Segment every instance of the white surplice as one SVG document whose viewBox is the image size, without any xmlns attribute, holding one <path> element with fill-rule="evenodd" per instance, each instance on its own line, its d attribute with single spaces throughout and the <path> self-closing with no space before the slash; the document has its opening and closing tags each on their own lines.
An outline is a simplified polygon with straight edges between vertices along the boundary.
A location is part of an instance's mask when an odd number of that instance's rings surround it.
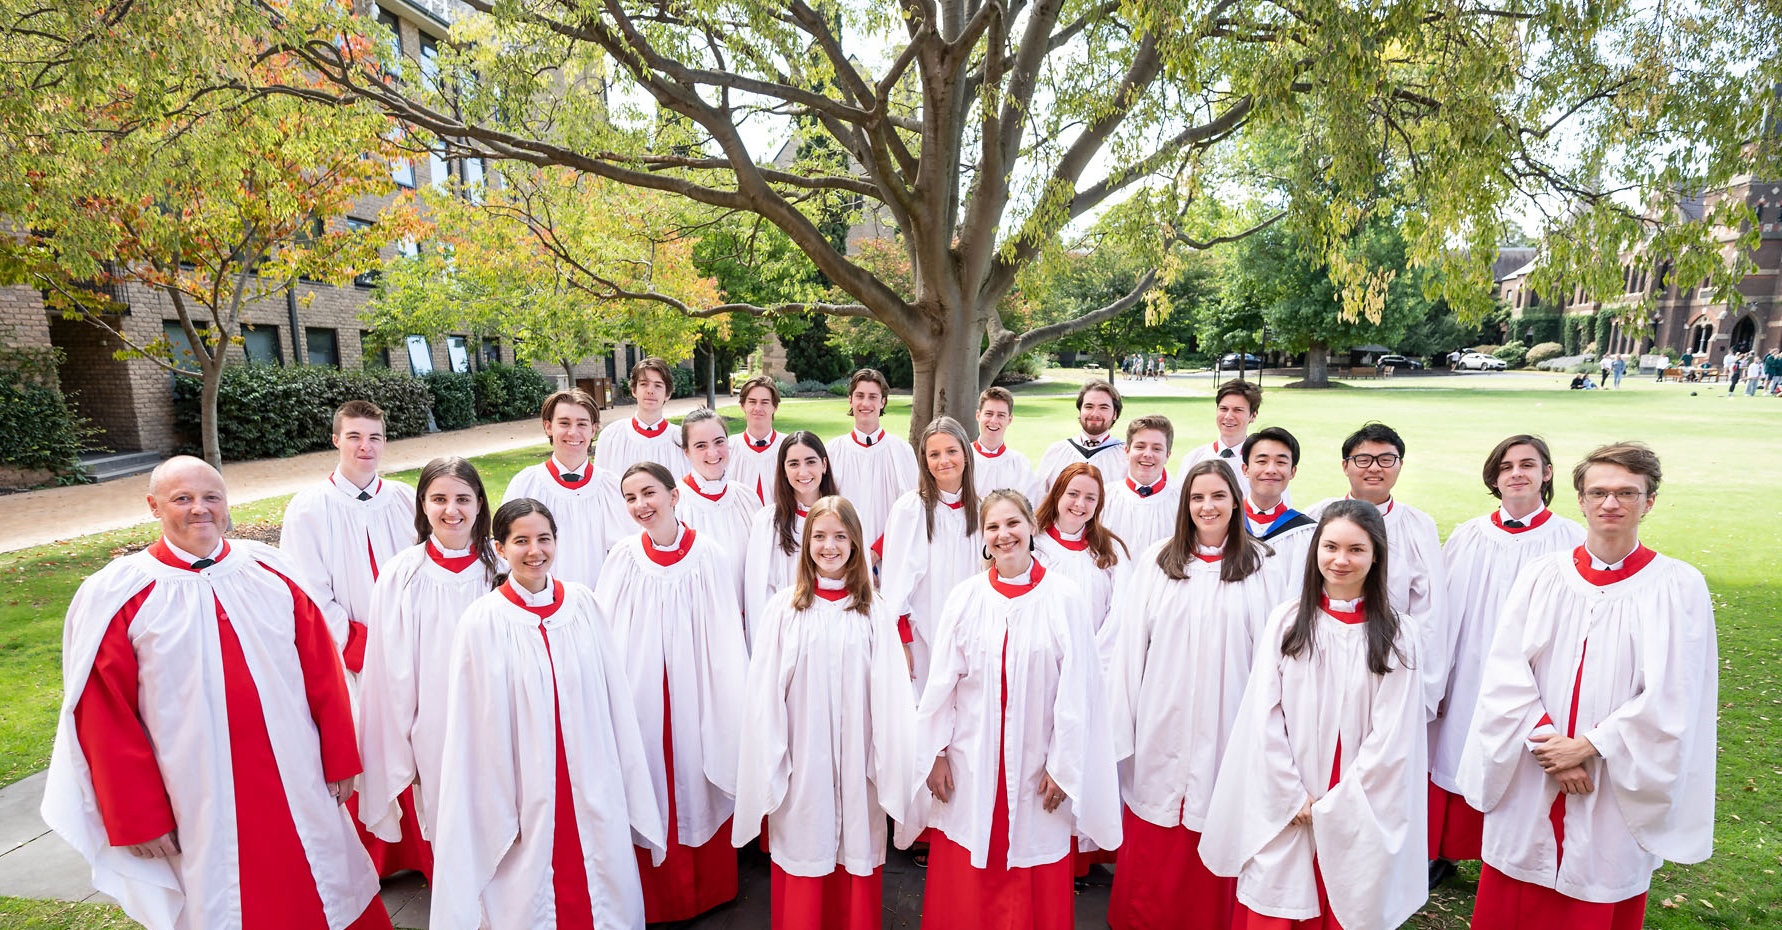
<svg viewBox="0 0 1782 930">
<path fill-rule="evenodd" d="M 957 499 L 947 502 L 945 493 L 933 506 L 934 532 L 929 538 L 925 505 L 918 491 L 909 491 L 893 505 L 885 529 L 880 576 L 881 598 L 894 618 L 908 615 L 912 638 L 910 645 L 917 695 L 926 684 L 930 656 L 939 618 L 955 586 L 984 568 L 982 531 L 967 534 L 965 507 Z"/>
<path fill-rule="evenodd" d="M 1133 488 L 1129 477 L 1123 477 L 1107 489 L 1101 523 L 1123 540 L 1133 553 L 1141 553 L 1159 541 L 1171 537 L 1175 531 L 1183 488 L 1177 477 L 1165 471 L 1149 496 L 1142 496 Z"/>
<path fill-rule="evenodd" d="M 1033 467 L 1025 455 L 1005 444 L 994 453 L 987 453 L 974 441 L 971 446 L 973 456 L 974 486 L 980 501 L 993 490 L 1011 489 L 1023 494 L 1036 509 L 1046 492 L 1040 487 Z"/>
<path fill-rule="evenodd" d="M 774 522 L 775 510 L 769 506 L 756 513 L 751 523 L 744 560 L 743 607 L 746 616 L 758 616 L 764 612 L 768 601 L 780 590 L 790 587 L 795 579 L 805 520 L 802 511 L 795 515 L 792 536 L 792 552 L 783 551 Z"/>
<path fill-rule="evenodd" d="M 734 481 L 709 482 L 690 472 L 681 479 L 676 515 L 687 526 L 695 530 L 724 555 L 730 564 L 737 591 L 738 603 L 742 603 L 745 556 L 754 517 L 762 508 L 751 490 Z M 745 612 L 745 635 L 750 636 L 750 629 Z"/>
<path fill-rule="evenodd" d="M 589 462 L 583 463 L 579 487 L 562 481 L 553 471 L 554 461 L 523 468 L 510 482 L 503 495 L 503 502 L 526 498 L 539 501 L 551 512 L 557 527 L 557 555 L 552 567 L 554 577 L 592 587 L 597 584 L 608 551 L 617 540 L 631 532 L 636 526 L 625 511 L 617 478 Z"/>
<path fill-rule="evenodd" d="M 916 453 L 906 440 L 881 429 L 875 436 L 865 437 L 854 429 L 830 440 L 825 447 L 830 459 L 829 469 L 834 478 L 838 492 L 853 504 L 861 522 L 865 545 L 871 547 L 881 539 L 892 504 L 902 495 L 915 489 L 918 483 Z"/>
<path fill-rule="evenodd" d="M 1694 864 L 1711 855 L 1714 823 L 1718 665 L 1713 606 L 1703 575 L 1690 565 L 1661 555 L 1626 579 L 1601 587 L 1586 580 L 1573 563 L 1573 552 L 1555 552 L 1528 564 L 1503 602 L 1457 779 L 1469 804 L 1484 812 L 1483 860 L 1506 875 L 1588 902 L 1617 902 L 1648 891 L 1651 875 L 1663 860 Z M 1562 735 L 1570 722 L 1575 735 L 1590 740 L 1602 757 L 1583 763 L 1595 784 L 1594 793 L 1567 796 L 1564 817 L 1565 853 L 1555 869 L 1557 847 L 1548 816 L 1559 786 L 1540 769 L 1526 742 L 1546 717 Z"/>
<path fill-rule="evenodd" d="M 435 836 L 452 644 L 460 616 L 474 602 L 490 591 L 494 576 L 478 561 L 455 573 L 429 555 L 430 540 L 400 553 L 383 569 L 373 594 L 364 670 L 360 744 L 364 768 L 359 785 L 359 816 L 371 833 L 386 842 L 399 842 L 404 831 L 416 829 L 429 841 Z M 397 798 L 418 779 L 415 801 L 420 824 L 402 824 Z M 443 557 L 468 554 L 438 548 Z"/>
<path fill-rule="evenodd" d="M 151 930 L 240 925 L 239 859 L 233 772 L 218 607 L 227 615 L 256 690 L 287 803 L 312 871 L 330 930 L 341 930 L 360 917 L 379 891 L 378 880 L 348 813 L 327 791 L 318 728 L 306 698 L 305 680 L 292 637 L 295 598 L 285 578 L 297 579 L 293 568 L 278 550 L 251 541 L 231 540 L 229 555 L 197 572 L 167 565 L 145 551 L 111 561 L 81 584 L 68 608 L 62 651 L 63 700 L 41 807 L 44 822 L 88 862 L 94 887 L 118 902 L 129 917 Z M 169 858 L 136 858 L 126 847 L 112 847 L 101 816 L 87 756 L 79 743 L 74 715 L 108 628 L 126 602 L 153 585 L 129 628 L 141 679 L 139 708 L 177 824 L 182 854 Z"/>
<path fill-rule="evenodd" d="M 513 603 L 499 590 L 480 597 L 461 617 L 451 656 L 430 923 L 441 930 L 522 930 L 553 925 L 556 917 L 552 870 L 557 800 L 556 753 L 560 731 L 596 926 L 642 930 L 646 921 L 633 843 L 663 852 L 665 798 L 651 777 L 645 738 L 639 732 L 622 658 L 590 591 L 574 582 L 562 584 L 562 606 L 545 619 Z"/>
<path fill-rule="evenodd" d="M 1381 510 L 1388 538 L 1388 586 L 1391 605 L 1396 611 L 1416 617 L 1424 639 L 1418 646 L 1426 716 L 1432 734 L 1440 703 L 1448 688 L 1448 668 L 1458 630 L 1447 614 L 1447 580 L 1440 538 L 1435 521 L 1424 512 L 1395 499 Z M 1340 497 L 1323 500 L 1306 513 L 1314 519 L 1320 519 L 1325 508 Z"/>
<path fill-rule="evenodd" d="M 763 506 L 770 508 L 774 505 L 777 473 L 780 449 L 786 435 L 776 430 L 770 433 L 765 447 L 756 447 L 745 431 L 729 436 L 730 459 L 726 477 L 748 488 Z"/>
<path fill-rule="evenodd" d="M 1238 878 L 1237 900 L 1260 915 L 1297 920 L 1320 915 L 1314 859 L 1328 896 L 1331 912 L 1346 930 L 1392 930 L 1411 917 L 1427 900 L 1427 798 L 1425 728 L 1419 678 L 1406 666 L 1415 664 L 1420 641 L 1415 619 L 1402 615 L 1397 645 L 1408 662 L 1392 657 L 1387 675 L 1373 675 L 1366 663 L 1366 624 L 1346 624 L 1319 610 L 1310 651 L 1290 659 L 1281 653 L 1282 635 L 1299 608 L 1297 599 L 1279 607 L 1264 626 L 1253 667 L 1211 799 L 1200 848 L 1203 861 L 1214 874 Z M 1290 824 L 1308 798 L 1313 799 L 1311 826 Z M 1332 786 L 1333 761 L 1340 763 L 1340 780 Z"/>
<path fill-rule="evenodd" d="M 1093 465 L 1101 472 L 1104 488 L 1111 488 L 1126 476 L 1128 466 L 1124 441 L 1110 435 L 1093 448 L 1085 445 L 1081 436 L 1057 441 L 1047 448 L 1036 467 L 1036 488 L 1042 496 L 1050 491 L 1062 470 L 1072 463 L 1082 462 Z"/>
<path fill-rule="evenodd" d="M 748 662 L 740 606 L 729 578 L 729 559 L 695 531 L 682 529 L 682 534 L 696 534 L 687 553 L 671 565 L 658 564 L 643 551 L 652 544 L 641 531 L 615 544 L 595 595 L 625 662 L 654 781 L 660 791 L 675 791 L 676 837 L 685 846 L 705 845 L 732 813 L 737 763 L 742 739 L 743 701 Z M 660 749 L 667 717 L 664 706 L 665 682 L 672 725 L 675 784 L 667 786 L 667 761 Z"/>
<path fill-rule="evenodd" d="M 1113 545 L 1119 562 L 1105 569 L 1096 565 L 1093 553 L 1084 548 L 1072 548 L 1082 545 L 1081 532 L 1074 538 L 1066 537 L 1052 528 L 1034 534 L 1035 556 L 1052 571 L 1073 581 L 1085 597 L 1093 631 L 1098 638 L 1109 620 L 1113 599 L 1115 573 L 1120 563 L 1130 561 L 1128 550 L 1118 544 Z"/>
<path fill-rule="evenodd" d="M 689 470 L 689 463 L 680 445 L 679 428 L 663 419 L 661 432 L 653 436 L 649 435 L 632 416 L 601 427 L 593 452 L 594 464 L 618 480 L 631 465 L 641 461 L 652 461 L 663 465 L 669 469 L 671 475 L 683 475 Z"/>
<path fill-rule="evenodd" d="M 1432 731 L 1431 781 L 1448 792 L 1460 794 L 1456 774 L 1478 699 L 1486 661 L 1503 602 L 1523 567 L 1549 552 L 1569 552 L 1584 541 L 1585 531 L 1577 522 L 1543 509 L 1548 515 L 1541 525 L 1513 533 L 1500 527 L 1489 514 L 1465 522 L 1453 531 L 1444 547 L 1449 616 L 1458 630 L 1448 677 L 1449 685 L 1443 704 L 1443 716 Z"/>
<path fill-rule="evenodd" d="M 915 787 L 914 710 L 904 656 L 893 615 L 876 599 L 868 614 L 857 613 L 849 596 L 835 602 L 815 595 L 808 610 L 794 610 L 790 589 L 778 593 L 769 603 L 760 622 L 749 670 L 744 726 L 749 738 L 742 744 L 732 842 L 740 847 L 756 836 L 766 816 L 773 862 L 789 875 L 822 879 L 840 866 L 855 876 L 868 876 L 885 862 L 887 842 L 886 814 L 901 822 Z"/>
<path fill-rule="evenodd" d="M 1110 715 L 1116 759 L 1133 761 L 1123 768 L 1122 798 L 1135 815 L 1157 826 L 1203 831 L 1213 788 L 1252 666 L 1257 636 L 1283 593 L 1278 574 L 1262 567 L 1238 583 L 1220 580 L 1223 562 L 1190 558 L 1183 580 L 1170 579 L 1156 563 L 1167 540 L 1145 551 L 1125 578 L 1114 609 L 1121 615 L 1109 673 Z"/>
<path fill-rule="evenodd" d="M 1217 458 L 1224 462 L 1231 470 L 1239 485 L 1243 496 L 1249 496 L 1249 482 L 1243 471 L 1242 442 L 1235 446 L 1226 447 L 1216 437 L 1211 443 L 1195 446 L 1187 452 L 1180 466 L 1181 473 L 1185 475 L 1192 467 L 1202 461 Z M 1288 499 L 1285 491 L 1283 499 Z M 1225 455 L 1228 450 L 1231 454 Z"/>
<path fill-rule="evenodd" d="M 1038 584 L 1012 598 L 992 583 L 993 567 L 958 585 L 941 617 L 928 681 L 917 714 L 917 782 L 910 821 L 899 830 L 899 845 L 905 845 L 923 825 L 931 826 L 968 851 L 974 868 L 987 867 L 999 761 L 1003 763 L 1009 809 L 1008 867 L 1027 868 L 1056 862 L 1070 854 L 1072 834 L 1080 834 L 1102 850 L 1118 848 L 1122 835 L 1120 800 L 1102 677 L 1083 595 L 1068 578 L 1053 576 L 1037 563 Z M 925 779 L 939 751 L 947 750 L 955 791 L 951 802 L 939 803 L 927 791 Z M 1048 773 L 1068 797 L 1054 812 L 1046 813 L 1039 785 Z M 1000 703 L 1006 675 L 1007 707 Z"/>
</svg>

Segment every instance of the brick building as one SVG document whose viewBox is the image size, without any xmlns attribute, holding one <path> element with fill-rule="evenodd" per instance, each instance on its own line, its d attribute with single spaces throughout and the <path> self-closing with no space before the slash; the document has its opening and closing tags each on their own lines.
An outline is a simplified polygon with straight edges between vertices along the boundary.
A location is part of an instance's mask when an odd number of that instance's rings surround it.
<svg viewBox="0 0 1782 930">
<path fill-rule="evenodd" d="M 1611 325 L 1608 344 L 1599 348 L 1599 353 L 1641 353 L 1663 348 L 1702 354 L 1717 361 L 1726 353 L 1755 350 L 1760 353 L 1782 347 L 1782 181 L 1762 181 L 1746 177 L 1707 197 L 1683 198 L 1674 205 L 1689 222 L 1702 222 L 1707 210 L 1726 196 L 1744 199 L 1756 217 L 1760 239 L 1750 256 L 1755 269 L 1738 285 L 1743 300 L 1736 309 L 1700 283 L 1675 280 L 1670 262 L 1661 256 L 1635 254 L 1623 257 L 1624 297 L 1604 302 L 1593 301 L 1576 287 L 1556 298 L 1536 292 L 1530 279 L 1538 260 L 1533 260 L 1498 278 L 1498 293 L 1517 321 L 1529 312 L 1561 312 L 1567 317 L 1593 317 L 1604 308 L 1612 309 L 1652 298 L 1645 335 L 1627 331 L 1618 320 Z M 1740 231 L 1720 228 L 1715 236 L 1729 254 Z"/>
</svg>

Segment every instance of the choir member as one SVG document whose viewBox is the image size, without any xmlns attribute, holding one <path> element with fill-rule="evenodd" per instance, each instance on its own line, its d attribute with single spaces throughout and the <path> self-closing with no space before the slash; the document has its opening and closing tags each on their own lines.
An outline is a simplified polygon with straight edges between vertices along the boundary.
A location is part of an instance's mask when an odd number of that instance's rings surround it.
<svg viewBox="0 0 1782 930">
<path fill-rule="evenodd" d="M 1101 476 L 1094 465 L 1080 462 L 1067 465 L 1039 506 L 1036 516 L 1036 555 L 1048 570 L 1071 579 L 1088 599 L 1091 625 L 1099 643 L 1112 606 L 1115 569 L 1133 556 L 1125 542 L 1102 523 L 1103 501 Z"/>
<path fill-rule="evenodd" d="M 1380 510 L 1385 523 L 1394 569 L 1389 578 L 1389 596 L 1394 610 L 1416 617 L 1424 641 L 1418 645 L 1426 716 L 1433 730 L 1440 702 L 1447 689 L 1448 658 L 1453 648 L 1454 629 L 1446 617 L 1446 579 L 1440 539 L 1434 520 L 1421 510 L 1395 499 L 1392 492 L 1400 476 L 1405 456 L 1405 442 L 1395 430 L 1378 422 L 1366 424 L 1346 438 L 1342 446 L 1343 467 L 1350 486 L 1348 498 L 1368 502 Z M 1334 499 L 1316 504 L 1308 514 L 1318 519 Z"/>
<path fill-rule="evenodd" d="M 373 592 L 365 667 L 360 742 L 365 769 L 360 782 L 358 817 L 375 837 L 393 843 L 413 832 L 430 841 L 436 836 L 442 753 L 454 633 L 466 608 L 492 588 L 497 568 L 491 541 L 491 513 L 484 486 L 475 468 L 462 457 L 434 459 L 423 468 L 417 485 L 415 531 L 418 542 L 387 563 Z"/>
<path fill-rule="evenodd" d="M 1100 671 L 1084 596 L 1067 578 L 1052 576 L 1031 554 L 1034 521 L 1027 501 L 1017 491 L 993 491 L 982 504 L 981 523 L 993 566 L 957 587 L 940 619 L 929 679 L 917 713 L 917 759 L 933 759 L 924 790 L 918 788 L 912 822 L 899 831 L 900 846 L 924 822 L 933 829 L 921 924 L 930 930 L 1000 930 L 1068 928 L 1073 924 L 1072 838 L 1078 833 L 1102 849 L 1117 849 L 1121 834 L 1117 778 Z"/>
<path fill-rule="evenodd" d="M 1639 525 L 1654 504 L 1662 473 L 1657 456 L 1640 444 L 1620 443 L 1597 449 L 1576 466 L 1571 477 L 1586 521 L 1586 540 L 1574 550 L 1543 555 L 1522 570 L 1500 611 L 1457 779 L 1469 804 L 1483 811 L 1483 871 L 1472 921 L 1477 930 L 1563 926 L 1580 930 L 1639 928 L 1652 874 L 1665 860 L 1695 864 L 1711 855 L 1714 822 L 1718 659 L 1712 602 L 1702 574 L 1690 565 L 1656 553 L 1639 542 Z"/>
<path fill-rule="evenodd" d="M 292 930 L 389 928 L 377 876 L 343 804 L 360 769 L 350 700 L 340 656 L 322 613 L 276 548 L 222 537 L 230 518 L 222 475 L 201 460 L 182 456 L 166 460 L 149 477 L 148 503 L 162 534 L 147 550 L 116 559 L 82 582 L 68 609 L 63 642 L 64 696 L 41 808 L 44 821 L 88 863 L 94 885 L 149 930 L 238 926 Z"/>
<path fill-rule="evenodd" d="M 742 618 L 726 552 L 675 517 L 679 495 L 672 475 L 658 462 L 640 462 L 628 468 L 621 481 L 625 507 L 642 532 L 616 543 L 595 594 L 625 664 L 657 794 L 666 798 L 667 854 L 661 864 L 651 864 L 644 849 L 637 852 L 649 922 L 689 920 L 737 896 L 737 856 L 728 842 L 743 721 L 742 704 L 748 663 Z"/>
<path fill-rule="evenodd" d="M 813 503 L 805 525 L 795 584 L 775 595 L 759 623 L 748 676 L 745 710 L 748 739 L 742 746 L 732 841 L 739 848 L 758 835 L 764 816 L 771 844 L 771 927 L 831 930 L 877 930 L 882 920 L 882 875 L 888 838 L 886 816 L 901 822 L 915 787 L 914 716 L 903 650 L 891 612 L 874 596 L 869 556 L 861 542 L 861 526 L 850 502 L 832 495 Z"/>
<path fill-rule="evenodd" d="M 1523 567 L 1546 553 L 1572 550 L 1585 539 L 1580 525 L 1548 509 L 1553 497 L 1553 469 L 1547 444 L 1536 436 L 1516 435 L 1501 441 L 1488 456 L 1483 471 L 1484 485 L 1502 503 L 1494 512 L 1465 522 L 1450 535 L 1444 549 L 1450 617 L 1458 629 L 1448 688 L 1433 739 L 1429 809 L 1431 888 L 1454 873 L 1453 861 L 1481 858 L 1482 813 L 1466 804 L 1459 793 L 1457 770 L 1479 695 L 1480 682 L 1503 601 Z"/>
<path fill-rule="evenodd" d="M 594 453 L 595 466 L 615 476 L 623 474 L 631 465 L 641 461 L 652 461 L 664 465 L 673 474 L 685 474 L 687 462 L 681 446 L 664 413 L 664 406 L 671 395 L 673 382 L 669 366 L 663 359 L 652 356 L 640 360 L 631 371 L 629 384 L 637 409 L 631 417 L 609 424 L 600 430 Z"/>
<path fill-rule="evenodd" d="M 1174 527 L 1182 490 L 1180 482 L 1170 482 L 1167 467 L 1173 441 L 1173 428 L 1168 418 L 1161 415 L 1146 415 L 1129 422 L 1125 444 L 1127 468 L 1119 482 L 1108 487 L 1105 521 L 1110 531 L 1120 536 L 1134 553 L 1141 553 L 1153 544 L 1170 536 Z"/>
<path fill-rule="evenodd" d="M 1300 452 L 1299 441 L 1288 431 L 1279 427 L 1267 427 L 1248 437 L 1242 446 L 1242 486 L 1247 489 L 1243 508 L 1247 526 L 1252 535 L 1267 544 L 1270 557 L 1281 559 L 1287 578 L 1297 578 L 1303 567 L 1311 535 L 1316 525 L 1315 519 L 1292 508 L 1289 502 L 1289 484 L 1296 475 Z"/>
<path fill-rule="evenodd" d="M 1122 441 L 1111 432 L 1122 411 L 1123 399 L 1114 385 L 1099 379 L 1090 379 L 1079 391 L 1076 401 L 1080 431 L 1079 437 L 1060 440 L 1049 447 L 1037 465 L 1036 487 L 1051 488 L 1066 465 L 1078 462 L 1093 464 L 1101 472 L 1105 488 L 1109 489 L 1126 475 L 1127 463 Z"/>
<path fill-rule="evenodd" d="M 554 562 L 554 577 L 592 587 L 597 581 L 609 549 L 629 528 L 629 519 L 625 516 L 616 476 L 596 467 L 589 457 L 599 414 L 595 400 L 581 389 L 569 389 L 551 393 L 540 406 L 542 423 L 553 453 L 545 462 L 522 469 L 509 483 L 504 494 L 505 500 L 535 499 L 547 507 L 558 526 L 558 552 Z"/>
<path fill-rule="evenodd" d="M 1119 599 L 1120 620 L 1110 670 L 1110 712 L 1116 759 L 1131 761 L 1123 771 L 1124 830 L 1107 921 L 1116 930 L 1151 928 L 1229 930 L 1237 883 L 1209 872 L 1198 853 L 1215 779 L 1245 690 L 1262 625 L 1283 597 L 1284 575 L 1265 566 L 1265 549 L 1245 529 L 1236 474 L 1224 461 L 1204 459 L 1187 471 L 1173 535 L 1143 551 L 1127 575 Z"/>
<path fill-rule="evenodd" d="M 1220 384 L 1215 393 L 1215 425 L 1217 436 L 1211 444 L 1193 447 L 1181 465 L 1184 471 L 1201 461 L 1213 458 L 1223 459 L 1237 475 L 1240 486 L 1247 495 L 1249 491 L 1248 481 L 1242 471 L 1244 449 L 1249 429 L 1258 415 L 1262 401 L 1262 392 L 1256 384 L 1242 379 L 1232 379 Z"/>
<path fill-rule="evenodd" d="M 739 401 L 745 420 L 745 430 L 729 437 L 733 451 L 741 451 L 732 457 L 728 477 L 750 489 L 764 506 L 773 506 L 780 443 L 786 438 L 774 428 L 774 418 L 781 401 L 779 390 L 770 377 L 756 376 L 744 382 L 739 391 Z"/>
<path fill-rule="evenodd" d="M 819 498 L 837 494 L 837 485 L 829 467 L 829 457 L 821 440 L 810 431 L 797 431 L 786 436 L 781 448 L 775 479 L 774 504 L 756 513 L 751 525 L 745 557 L 743 606 L 747 616 L 761 616 L 768 600 L 777 592 L 793 583 L 806 512 Z"/>
<path fill-rule="evenodd" d="M 930 423 L 919 438 L 919 481 L 918 488 L 899 497 L 887 518 L 880 575 L 883 600 L 898 623 L 910 653 L 911 673 L 918 696 L 926 682 L 936 623 L 956 585 L 982 568 L 983 537 L 978 526 L 978 497 L 974 488 L 973 463 L 965 430 L 955 419 L 943 416 Z"/>
<path fill-rule="evenodd" d="M 279 545 L 330 622 L 330 630 L 342 648 L 357 720 L 363 695 L 359 685 L 365 657 L 374 586 L 381 573 L 399 553 L 413 544 L 416 522 L 414 491 L 403 483 L 381 479 L 377 474 L 386 439 L 384 411 L 369 401 L 353 399 L 335 411 L 331 439 L 339 453 L 337 467 L 326 480 L 299 491 L 286 506 Z M 361 837 L 381 877 L 412 869 L 427 873 L 431 868 L 431 850 L 418 832 L 409 831 L 393 844 L 362 830 Z M 357 823 L 359 797 L 347 804 Z M 412 793 L 402 800 L 412 810 Z"/>
<path fill-rule="evenodd" d="M 452 649 L 439 795 L 437 875 L 432 887 L 430 925 L 441 930 L 644 928 L 645 905 L 632 838 L 642 838 L 658 856 L 666 844 L 661 799 L 638 723 L 621 652 L 592 593 L 583 585 L 554 578 L 555 529 L 551 513 L 536 500 L 516 499 L 503 504 L 493 518 L 494 545 L 512 573 L 464 610 Z"/>
<path fill-rule="evenodd" d="M 725 478 L 727 466 L 732 461 L 730 443 L 721 418 L 708 408 L 699 407 L 684 415 L 680 428 L 682 442 L 692 468 L 681 480 L 681 498 L 677 513 L 687 526 L 698 531 L 727 557 L 731 565 L 740 604 L 744 555 L 754 516 L 762 510 L 759 499 L 751 489 Z"/>
<path fill-rule="evenodd" d="M 979 438 L 971 443 L 975 486 L 980 499 L 993 490 L 1010 488 L 1036 499 L 1043 496 L 1043 490 L 1037 487 L 1034 470 L 1026 456 L 1008 446 L 1006 432 L 1013 418 L 1014 396 L 1005 388 L 993 386 L 980 393 L 976 415 L 979 430 Z"/>
<path fill-rule="evenodd" d="M 1315 534 L 1298 598 L 1274 610 L 1257 642 L 1257 653 L 1211 797 L 1200 849 L 1201 859 L 1214 874 L 1237 879 L 1237 904 L 1232 926 L 1241 930 L 1390 930 L 1401 925 L 1427 901 L 1425 847 L 1426 760 L 1425 721 L 1418 677 L 1417 619 L 1393 608 L 1387 595 L 1392 557 L 1380 511 L 1361 501 L 1339 501 L 1327 507 Z"/>
<path fill-rule="evenodd" d="M 829 441 L 828 448 L 836 483 L 855 506 L 875 559 L 882 554 L 882 537 L 891 507 L 898 498 L 916 486 L 916 454 L 907 441 L 882 429 L 880 422 L 887 403 L 889 384 L 884 375 L 868 367 L 855 372 L 849 379 L 849 411 L 855 425 L 850 432 Z"/>
</svg>

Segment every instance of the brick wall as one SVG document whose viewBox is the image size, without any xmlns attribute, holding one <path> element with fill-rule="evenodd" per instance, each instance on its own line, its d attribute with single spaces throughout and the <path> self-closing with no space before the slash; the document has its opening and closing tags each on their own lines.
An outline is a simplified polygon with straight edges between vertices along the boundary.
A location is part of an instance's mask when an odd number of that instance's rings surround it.
<svg viewBox="0 0 1782 930">
<path fill-rule="evenodd" d="M 51 345 L 47 316 L 39 292 L 29 287 L 21 286 L 0 286 L 0 344 L 18 348 L 45 348 Z"/>
</svg>

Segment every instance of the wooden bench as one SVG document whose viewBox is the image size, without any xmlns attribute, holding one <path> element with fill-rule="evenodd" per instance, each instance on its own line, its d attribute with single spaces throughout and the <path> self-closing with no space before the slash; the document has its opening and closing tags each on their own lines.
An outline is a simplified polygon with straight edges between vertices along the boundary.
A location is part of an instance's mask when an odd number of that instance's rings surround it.
<svg viewBox="0 0 1782 930">
<path fill-rule="evenodd" d="M 1367 379 L 1376 379 L 1380 377 L 1379 370 L 1373 367 L 1359 366 L 1355 366 L 1339 370 L 1337 377 L 1350 380 Z"/>
</svg>

